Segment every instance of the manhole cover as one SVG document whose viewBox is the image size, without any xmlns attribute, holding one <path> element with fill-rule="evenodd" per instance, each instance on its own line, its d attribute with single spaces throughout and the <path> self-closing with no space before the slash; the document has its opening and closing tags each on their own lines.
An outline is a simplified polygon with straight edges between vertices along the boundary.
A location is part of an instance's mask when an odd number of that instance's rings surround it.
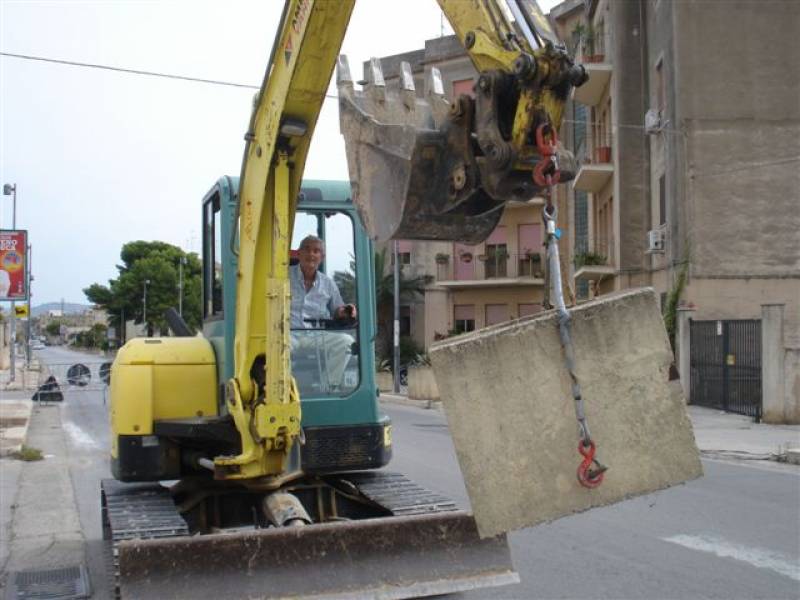
<svg viewBox="0 0 800 600">
<path fill-rule="evenodd" d="M 85 566 L 78 566 L 55 569 L 24 571 L 12 573 L 5 600 L 67 600 L 89 598 L 91 594 L 89 579 Z"/>
</svg>

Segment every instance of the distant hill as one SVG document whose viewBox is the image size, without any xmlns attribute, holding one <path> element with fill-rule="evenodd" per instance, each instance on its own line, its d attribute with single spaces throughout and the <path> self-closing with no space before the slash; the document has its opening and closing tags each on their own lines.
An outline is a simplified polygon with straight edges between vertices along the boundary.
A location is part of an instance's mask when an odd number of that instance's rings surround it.
<svg viewBox="0 0 800 600">
<path fill-rule="evenodd" d="M 34 318 L 37 317 L 51 310 L 62 310 L 62 302 L 50 302 L 32 307 L 31 311 Z M 64 302 L 63 305 L 63 310 L 65 314 L 78 314 L 92 308 L 92 304 L 84 304 Z"/>
</svg>

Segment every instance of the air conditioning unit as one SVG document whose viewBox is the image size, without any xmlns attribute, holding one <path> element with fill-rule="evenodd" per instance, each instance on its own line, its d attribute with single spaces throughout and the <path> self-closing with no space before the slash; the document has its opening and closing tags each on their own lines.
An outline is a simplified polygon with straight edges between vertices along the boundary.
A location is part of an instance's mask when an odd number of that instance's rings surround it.
<svg viewBox="0 0 800 600">
<path fill-rule="evenodd" d="M 651 134 L 655 134 L 660 132 L 661 128 L 661 122 L 660 111 L 657 109 L 651 109 L 646 112 L 644 126 L 646 133 Z"/>
<path fill-rule="evenodd" d="M 665 249 L 665 229 L 655 229 L 648 231 L 647 239 L 647 253 L 663 253 Z"/>
</svg>

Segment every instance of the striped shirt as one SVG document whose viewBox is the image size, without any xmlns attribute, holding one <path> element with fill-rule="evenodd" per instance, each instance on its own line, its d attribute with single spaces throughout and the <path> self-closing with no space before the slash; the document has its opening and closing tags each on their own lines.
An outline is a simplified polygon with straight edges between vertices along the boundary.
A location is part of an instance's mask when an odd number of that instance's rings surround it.
<svg viewBox="0 0 800 600">
<path fill-rule="evenodd" d="M 306 291 L 303 274 L 299 264 L 289 266 L 289 273 L 291 297 L 291 329 L 314 327 L 313 323 L 307 323 L 304 319 L 331 319 L 338 308 L 344 305 L 336 283 L 324 273 L 317 271 L 313 285 L 310 289 Z"/>
</svg>

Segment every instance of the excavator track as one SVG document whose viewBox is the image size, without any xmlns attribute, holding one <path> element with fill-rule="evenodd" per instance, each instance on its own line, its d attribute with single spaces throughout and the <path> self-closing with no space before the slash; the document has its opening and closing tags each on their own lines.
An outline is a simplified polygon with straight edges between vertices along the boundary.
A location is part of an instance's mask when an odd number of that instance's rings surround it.
<svg viewBox="0 0 800 600">
<path fill-rule="evenodd" d="M 122 483 L 112 479 L 101 481 L 103 536 L 107 545 L 107 557 L 109 573 L 115 598 L 121 598 L 120 543 L 129 540 L 145 540 L 186 537 L 190 536 L 189 528 L 173 501 L 169 490 L 156 483 Z M 394 516 L 405 517 L 458 511 L 456 504 L 450 499 L 426 489 L 399 473 L 377 471 L 341 475 L 334 478 L 349 481 L 367 499 L 387 510 Z"/>
<path fill-rule="evenodd" d="M 122 483 L 112 479 L 103 479 L 101 483 L 101 503 L 103 538 L 107 546 L 106 557 L 111 587 L 114 591 L 114 598 L 120 598 L 119 543 L 124 540 L 137 539 L 147 539 L 188 536 L 189 532 L 187 524 L 178 511 L 167 488 L 154 483 L 132 484 Z"/>
</svg>

